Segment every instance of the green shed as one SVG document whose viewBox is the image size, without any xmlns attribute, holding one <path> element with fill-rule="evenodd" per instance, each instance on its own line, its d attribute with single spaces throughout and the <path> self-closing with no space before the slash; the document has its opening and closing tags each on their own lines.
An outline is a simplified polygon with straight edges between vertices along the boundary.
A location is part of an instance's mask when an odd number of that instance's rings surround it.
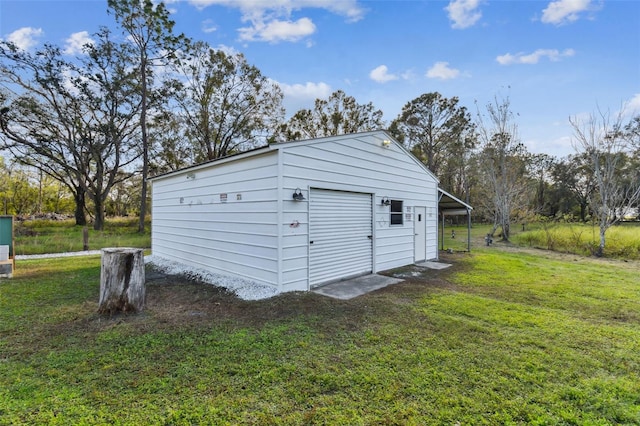
<svg viewBox="0 0 640 426">
<path fill-rule="evenodd" d="M 1 215 L 0 218 L 0 277 L 7 277 L 11 278 L 15 267 L 15 251 L 14 228 L 14 216 Z"/>
</svg>

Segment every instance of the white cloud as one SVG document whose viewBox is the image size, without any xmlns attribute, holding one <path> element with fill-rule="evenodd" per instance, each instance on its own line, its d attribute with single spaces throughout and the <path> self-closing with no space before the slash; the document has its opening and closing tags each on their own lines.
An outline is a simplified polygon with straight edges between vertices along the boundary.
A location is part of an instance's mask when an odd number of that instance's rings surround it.
<svg viewBox="0 0 640 426">
<path fill-rule="evenodd" d="M 303 84 L 291 84 L 281 83 L 274 81 L 274 83 L 278 84 L 284 93 L 283 104 L 289 116 L 302 109 L 306 109 L 313 108 L 316 99 L 327 99 L 334 90 L 329 85 L 323 82 L 317 83 L 311 82 L 307 82 Z"/>
<path fill-rule="evenodd" d="M 211 33 L 217 31 L 217 27 L 211 19 L 207 19 L 202 22 L 201 28 L 204 33 Z"/>
<path fill-rule="evenodd" d="M 631 109 L 638 110 L 640 111 L 640 93 L 636 94 L 635 94 L 633 98 L 629 101 L 628 105 Z"/>
<path fill-rule="evenodd" d="M 573 138 L 569 135 L 559 135 L 550 139 L 542 138 L 527 139 L 523 141 L 531 153 L 542 153 L 554 156 L 558 158 L 562 158 L 575 152 L 573 145 Z M 571 130 L 566 125 L 562 124 L 561 125 L 560 131 L 571 133 Z"/>
<path fill-rule="evenodd" d="M 445 9 L 448 13 L 449 20 L 453 21 L 452 28 L 457 29 L 464 29 L 472 26 L 482 17 L 482 13 L 478 10 L 482 0 L 452 0 Z"/>
<path fill-rule="evenodd" d="M 230 56 L 234 56 L 242 53 L 233 47 L 222 44 L 220 44 L 214 49 L 220 50 L 226 54 Z"/>
<path fill-rule="evenodd" d="M 264 41 L 272 43 L 276 43 L 280 41 L 287 41 L 294 42 L 304 38 L 314 33 L 316 29 L 315 24 L 308 18 L 302 18 L 294 22 L 290 21 L 273 20 L 268 22 L 259 22 L 250 27 L 240 28 L 240 39 L 244 41 Z"/>
<path fill-rule="evenodd" d="M 275 13 L 281 16 L 289 16 L 293 10 L 301 10 L 305 8 L 313 8 L 324 9 L 336 14 L 346 17 L 348 21 L 354 22 L 359 20 L 364 16 L 365 10 L 359 6 L 357 0 L 274 0 L 270 1 L 254 0 L 189 0 L 189 3 L 199 9 L 203 9 L 209 6 L 216 5 L 236 8 L 240 9 L 245 17 L 254 16 L 258 15 L 262 16 L 268 13 Z"/>
<path fill-rule="evenodd" d="M 559 25 L 575 21 L 579 19 L 579 14 L 582 12 L 589 11 L 591 7 L 591 0 L 557 0 L 549 3 L 546 9 L 544 9 L 541 21 L 544 23 Z"/>
<path fill-rule="evenodd" d="M 391 74 L 388 71 L 388 67 L 385 65 L 381 65 L 376 68 L 370 72 L 369 77 L 373 80 L 379 83 L 385 83 L 389 81 L 395 80 L 399 79 L 397 75 Z"/>
<path fill-rule="evenodd" d="M 625 103 L 624 107 L 625 113 L 626 111 L 629 116 L 634 116 L 640 113 L 640 93 L 637 93 L 629 100 Z"/>
<path fill-rule="evenodd" d="M 188 0 L 193 5 L 200 10 L 209 6 L 216 5 L 240 9 L 242 16 L 242 21 L 251 25 L 239 29 L 241 40 L 250 41 L 264 41 L 272 43 L 283 41 L 295 42 L 303 39 L 315 33 L 316 27 L 312 20 L 307 17 L 303 17 L 296 20 L 291 19 L 292 12 L 310 8 L 322 9 L 343 16 L 350 22 L 359 21 L 364 15 L 364 9 L 359 6 L 357 0 L 274 0 L 270 1 L 254 0 Z"/>
<path fill-rule="evenodd" d="M 405 71 L 401 74 L 401 78 L 404 80 L 411 80 L 415 78 L 416 76 L 415 71 L 412 69 L 410 69 Z"/>
<path fill-rule="evenodd" d="M 304 84 L 294 84 L 290 85 L 285 83 L 278 83 L 282 90 L 285 96 L 294 98 L 314 101 L 319 98 L 327 98 L 332 92 L 331 86 L 323 82 L 318 83 L 308 82 Z"/>
<path fill-rule="evenodd" d="M 82 32 L 73 33 L 70 37 L 65 40 L 65 46 L 64 53 L 68 55 L 75 55 L 79 54 L 83 52 L 83 47 L 88 44 L 94 44 L 94 41 L 90 37 L 88 31 L 80 31 Z"/>
<path fill-rule="evenodd" d="M 452 79 L 456 78 L 460 76 L 460 71 L 454 68 L 449 67 L 449 62 L 437 62 L 426 72 L 426 77 L 445 80 Z"/>
<path fill-rule="evenodd" d="M 502 65 L 523 64 L 537 64 L 541 59 L 545 57 L 554 62 L 558 61 L 565 57 L 570 57 L 575 55 L 575 51 L 572 49 L 565 49 L 563 52 L 556 49 L 539 49 L 530 54 L 518 53 L 514 55 L 509 53 L 496 57 L 496 61 Z"/>
<path fill-rule="evenodd" d="M 34 47 L 38 44 L 38 38 L 45 34 L 41 28 L 23 27 L 11 33 L 7 37 L 7 41 L 15 44 L 19 49 L 24 50 L 29 50 Z"/>
</svg>

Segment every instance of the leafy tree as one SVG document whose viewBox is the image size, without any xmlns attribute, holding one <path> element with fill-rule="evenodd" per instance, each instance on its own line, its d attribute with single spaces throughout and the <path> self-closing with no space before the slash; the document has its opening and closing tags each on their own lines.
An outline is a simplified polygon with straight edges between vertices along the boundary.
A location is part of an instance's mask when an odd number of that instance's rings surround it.
<svg viewBox="0 0 640 426">
<path fill-rule="evenodd" d="M 529 167 L 528 171 L 535 184 L 535 193 L 533 201 L 533 209 L 535 213 L 550 216 L 554 215 L 554 209 L 551 205 L 549 197 L 550 187 L 549 183 L 556 160 L 554 157 L 547 154 L 531 154 L 528 161 Z"/>
<path fill-rule="evenodd" d="M 438 173 L 438 177 L 440 181 L 440 186 L 446 190 L 454 194 L 464 195 L 467 202 L 470 202 L 470 191 L 474 181 L 471 171 L 471 159 L 476 142 L 475 126 L 462 136 L 458 142 L 452 145 L 450 154 L 439 169 Z"/>
<path fill-rule="evenodd" d="M 624 132 L 629 141 L 630 145 L 635 151 L 636 156 L 640 155 L 640 115 L 636 115 L 625 125 Z"/>
<path fill-rule="evenodd" d="M 248 64 L 242 54 L 230 55 L 221 50 L 212 49 L 206 43 L 197 42 L 191 50 L 188 60 L 183 60 L 180 69 L 186 80 L 179 89 L 178 101 L 181 107 L 183 122 L 196 161 L 212 160 L 255 147 L 260 140 L 266 142 L 268 136 L 274 133 L 278 124 L 282 122 L 284 115 L 282 104 L 283 93 L 279 87 L 261 74 L 258 68 Z"/>
<path fill-rule="evenodd" d="M 570 122 L 574 130 L 575 146 L 579 153 L 584 154 L 588 161 L 588 166 L 594 180 L 594 189 L 590 198 L 590 206 L 598 220 L 600 241 L 595 254 L 599 257 L 603 256 L 606 244 L 606 231 L 621 219 L 629 207 L 637 204 L 640 200 L 640 173 L 634 163 L 632 155 L 633 145 L 633 133 L 625 130 L 624 117 L 622 112 L 612 118 L 610 114 L 599 111 L 598 114 L 592 114 L 586 119 L 571 118 Z M 631 128 L 634 124 L 627 124 L 627 128 Z"/>
<path fill-rule="evenodd" d="M 579 220 L 585 222 L 590 198 L 594 190 L 594 184 L 593 175 L 589 170 L 587 162 L 588 158 L 585 154 L 568 155 L 568 157 L 555 163 L 551 172 L 551 177 L 555 190 L 564 195 L 560 198 L 564 200 L 565 206 L 562 210 L 567 214 L 574 202 L 579 206 Z"/>
<path fill-rule="evenodd" d="M 78 108 L 75 96 L 68 90 L 63 77 L 73 67 L 61 59 L 59 48 L 50 45 L 33 55 L 19 50 L 14 44 L 0 41 L 0 75 L 2 108 L 0 112 L 0 129 L 2 133 L 3 148 L 12 151 L 17 161 L 26 164 L 36 163 L 35 167 L 41 166 L 43 171 L 67 185 L 74 196 L 76 225 L 86 225 L 85 206 L 85 191 L 81 184 L 80 172 L 71 165 L 73 158 L 72 151 L 81 145 L 75 126 Z"/>
<path fill-rule="evenodd" d="M 491 233 L 494 234 L 499 226 L 502 230 L 502 239 L 508 242 L 510 235 L 510 226 L 516 212 L 526 210 L 527 198 L 530 187 L 530 181 L 527 175 L 528 160 L 529 156 L 526 149 L 519 139 L 518 127 L 514 120 L 509 98 L 500 99 L 495 98 L 494 102 L 486 105 L 486 116 L 478 112 L 477 127 L 479 131 L 480 150 L 477 160 L 479 175 L 479 181 L 483 183 L 480 197 L 477 201 L 493 214 L 494 227 Z"/>
<path fill-rule="evenodd" d="M 113 186 L 133 176 L 133 171 L 126 171 L 141 157 L 137 142 L 139 135 L 135 120 L 142 107 L 135 97 L 136 87 L 129 68 L 132 52 L 127 44 L 116 44 L 110 40 L 108 31 L 104 30 L 99 35 L 99 43 L 86 46 L 87 58 L 84 62 L 84 71 L 79 77 L 80 91 L 90 113 L 91 120 L 89 124 L 90 134 L 86 135 L 90 154 L 89 163 L 95 166 L 85 165 L 86 169 L 92 170 L 93 179 L 86 181 L 85 187 L 94 205 L 95 217 L 94 229 L 102 229 L 104 219 L 105 203 Z"/>
<path fill-rule="evenodd" d="M 0 157 L 0 214 L 11 214 L 24 215 L 39 214 L 43 212 L 69 213 L 73 211 L 73 203 L 69 194 L 60 183 L 45 175 L 40 171 L 10 163 L 7 165 L 2 157 Z"/>
<path fill-rule="evenodd" d="M 433 172 L 443 181 L 447 182 L 445 189 L 454 190 L 455 174 L 464 173 L 465 161 L 474 145 L 474 126 L 470 116 L 465 107 L 459 105 L 459 99 L 455 97 L 449 99 L 436 92 L 424 94 L 406 104 L 399 115 L 392 123 L 390 127 L 391 133 L 414 153 Z"/>
<path fill-rule="evenodd" d="M 10 201 L 16 215 L 27 215 L 36 213 L 36 208 L 38 196 L 38 192 L 34 185 L 31 185 L 32 177 L 28 170 L 23 168 L 19 168 L 13 171 L 9 184 Z"/>
<path fill-rule="evenodd" d="M 140 98 L 139 121 L 143 164 L 142 169 L 141 204 L 140 206 L 138 232 L 144 232 L 147 207 L 147 179 L 149 171 L 149 159 L 150 143 L 147 127 L 153 87 L 153 67 L 165 65 L 176 57 L 176 52 L 184 47 L 186 42 L 184 35 L 173 35 L 174 21 L 170 19 L 169 12 L 163 2 L 155 3 L 151 0 L 108 0 L 109 11 L 113 14 L 117 22 L 128 36 L 136 51 L 135 67 L 139 84 L 137 94 Z"/>
<path fill-rule="evenodd" d="M 10 193 L 11 183 L 12 167 L 6 165 L 4 158 L 0 156 L 0 197 L 2 197 L 2 211 L 4 215 L 13 214 L 14 210 L 10 204 L 10 199 L 11 195 Z"/>
<path fill-rule="evenodd" d="M 62 183 L 45 174 L 40 170 L 38 171 L 39 177 L 38 182 L 39 198 L 42 206 L 39 212 L 46 213 L 68 214 L 73 213 L 74 209 L 73 199 L 67 187 Z"/>
<path fill-rule="evenodd" d="M 5 145 L 19 162 L 36 168 L 66 185 L 74 195 L 76 206 L 76 224 L 87 224 L 84 212 L 86 195 L 93 201 L 95 216 L 94 228 L 98 230 L 104 226 L 104 203 L 112 186 L 121 178 L 120 170 L 132 164 L 138 157 L 138 152 L 128 145 L 134 138 L 133 120 L 139 111 L 133 95 L 135 89 L 128 72 L 130 60 L 129 52 L 125 46 L 112 43 L 107 30 L 101 30 L 96 44 L 84 46 L 86 54 L 79 65 L 63 60 L 59 48 L 48 46 L 32 55 L 6 43 L 0 44 L 0 55 L 7 63 L 0 68 L 0 77 L 14 92 L 5 97 L 8 103 L 0 120 L 0 124 L 5 140 Z"/>
<path fill-rule="evenodd" d="M 128 216 L 130 212 L 135 211 L 139 205 L 139 192 L 140 186 L 139 177 L 134 177 L 120 180 L 112 189 L 109 194 L 109 196 L 105 203 L 105 208 L 107 213 L 112 216 L 117 216 L 121 217 Z"/>
<path fill-rule="evenodd" d="M 150 175 L 155 175 L 180 169 L 196 163 L 194 150 L 186 134 L 186 130 L 183 119 L 179 114 L 175 114 L 167 109 L 154 115 L 149 127 L 149 137 L 152 142 L 150 147 L 153 154 L 150 158 L 149 171 Z"/>
<path fill-rule="evenodd" d="M 373 103 L 363 104 L 358 104 L 355 98 L 346 95 L 341 89 L 330 95 L 328 99 L 316 99 L 313 110 L 309 109 L 302 109 L 295 113 L 280 129 L 278 138 L 282 140 L 301 140 L 367 131 L 377 130 L 384 127 L 383 112 L 374 108 Z"/>
</svg>

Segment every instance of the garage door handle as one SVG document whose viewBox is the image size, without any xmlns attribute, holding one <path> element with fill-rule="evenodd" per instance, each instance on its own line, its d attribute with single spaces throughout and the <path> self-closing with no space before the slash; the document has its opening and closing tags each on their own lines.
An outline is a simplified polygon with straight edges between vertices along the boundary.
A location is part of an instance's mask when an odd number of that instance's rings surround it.
<svg viewBox="0 0 640 426">
<path fill-rule="evenodd" d="M 371 240 L 372 239 L 372 235 L 368 235 L 368 237 L 367 238 Z"/>
<path fill-rule="evenodd" d="M 308 242 L 311 244 L 312 244 L 315 242 L 313 241 Z"/>
</svg>

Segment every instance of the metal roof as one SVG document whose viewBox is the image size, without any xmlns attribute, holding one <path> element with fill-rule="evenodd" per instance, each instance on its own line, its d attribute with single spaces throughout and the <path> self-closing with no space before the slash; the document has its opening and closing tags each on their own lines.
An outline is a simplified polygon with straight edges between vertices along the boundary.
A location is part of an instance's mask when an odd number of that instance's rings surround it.
<svg viewBox="0 0 640 426">
<path fill-rule="evenodd" d="M 440 188 L 438 188 L 439 195 L 439 199 L 438 206 L 441 213 L 448 216 L 453 215 L 465 215 L 469 213 L 474 208 L 452 195 Z"/>
</svg>

